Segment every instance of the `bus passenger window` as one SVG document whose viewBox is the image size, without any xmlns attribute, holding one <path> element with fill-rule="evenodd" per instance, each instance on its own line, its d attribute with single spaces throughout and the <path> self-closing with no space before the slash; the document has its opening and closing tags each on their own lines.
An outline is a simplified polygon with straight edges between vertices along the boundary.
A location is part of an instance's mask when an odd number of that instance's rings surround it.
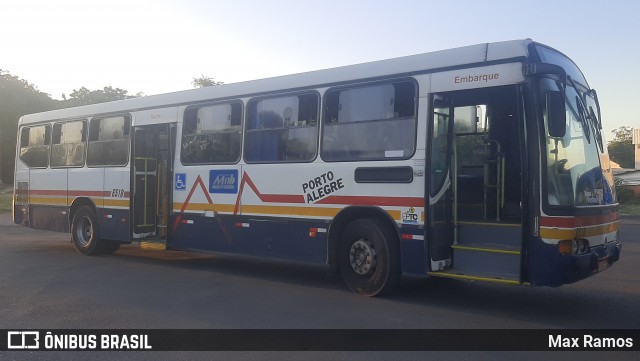
<svg viewBox="0 0 640 361">
<path fill-rule="evenodd" d="M 316 157 L 318 126 L 318 108 L 319 99 L 317 94 L 304 94 L 300 95 L 256 100 L 250 101 L 248 107 L 248 119 L 246 127 L 245 152 L 244 153 L 245 161 L 252 163 L 281 162 L 310 162 Z"/>
<path fill-rule="evenodd" d="M 343 161 L 405 159 L 411 158 L 415 150 L 416 126 L 415 112 L 416 106 L 416 85 L 412 82 L 404 81 L 400 82 L 339 90 L 330 90 L 325 97 L 324 131 L 322 141 L 322 158 L 326 161 Z"/>
<path fill-rule="evenodd" d="M 129 141 L 131 121 L 130 116 L 115 116 L 117 117 L 99 118 L 95 118 L 90 121 L 89 130 L 89 138 L 87 154 L 87 165 L 92 166 L 110 166 L 127 165 L 129 154 Z"/>
<path fill-rule="evenodd" d="M 22 128 L 20 140 L 20 158 L 25 165 L 32 168 L 46 168 L 49 164 L 50 125 L 41 125 L 43 126 L 29 127 Z"/>
<path fill-rule="evenodd" d="M 78 167 L 84 165 L 85 143 L 85 121 L 74 121 L 76 122 L 60 123 L 54 124 L 53 129 L 51 151 L 51 167 Z"/>
<path fill-rule="evenodd" d="M 188 108 L 185 112 L 184 116 L 181 151 L 181 162 L 186 165 L 197 164 L 233 163 L 239 161 L 241 146 L 241 132 L 242 104 L 238 102 Z"/>
</svg>

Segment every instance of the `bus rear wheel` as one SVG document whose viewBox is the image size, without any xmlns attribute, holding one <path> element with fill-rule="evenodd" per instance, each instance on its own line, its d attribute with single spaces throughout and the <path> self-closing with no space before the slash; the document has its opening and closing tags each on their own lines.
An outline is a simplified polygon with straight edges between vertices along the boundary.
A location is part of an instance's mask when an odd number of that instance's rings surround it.
<svg viewBox="0 0 640 361">
<path fill-rule="evenodd" d="M 338 268 L 347 287 L 353 291 L 368 296 L 375 296 L 392 290 L 398 282 L 400 277 L 400 266 L 397 236 L 387 227 L 381 226 L 377 220 L 368 218 L 354 220 L 346 226 L 341 234 L 338 246 Z"/>
<path fill-rule="evenodd" d="M 85 206 L 81 206 L 74 214 L 71 226 L 71 231 L 72 243 L 77 251 L 84 255 L 95 255 L 100 253 L 99 228 L 96 213 L 91 207 Z"/>
</svg>

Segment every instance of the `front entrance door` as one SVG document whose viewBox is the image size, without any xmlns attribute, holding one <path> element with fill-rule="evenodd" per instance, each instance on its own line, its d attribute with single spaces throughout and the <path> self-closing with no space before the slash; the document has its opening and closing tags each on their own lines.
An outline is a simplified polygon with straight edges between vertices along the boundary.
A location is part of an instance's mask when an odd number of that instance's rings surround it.
<svg viewBox="0 0 640 361">
<path fill-rule="evenodd" d="M 447 99 L 435 94 L 432 101 L 433 108 L 430 124 L 430 145 L 428 163 L 430 176 L 426 193 L 428 201 L 428 213 L 429 217 L 427 231 L 428 248 L 431 271 L 440 271 L 450 268 L 452 261 L 452 246 L 454 239 L 452 212 L 452 186 L 450 170 L 452 159 L 452 149 L 453 107 Z"/>
<path fill-rule="evenodd" d="M 522 170 L 526 168 L 522 155 L 525 148 L 524 125 L 521 90 L 518 86 L 504 86 L 498 87 L 448 92 L 434 95 L 429 138 L 429 211 L 427 235 L 431 275 L 520 285 L 522 281 L 521 273 L 523 241 L 523 197 L 526 181 Z"/>
</svg>

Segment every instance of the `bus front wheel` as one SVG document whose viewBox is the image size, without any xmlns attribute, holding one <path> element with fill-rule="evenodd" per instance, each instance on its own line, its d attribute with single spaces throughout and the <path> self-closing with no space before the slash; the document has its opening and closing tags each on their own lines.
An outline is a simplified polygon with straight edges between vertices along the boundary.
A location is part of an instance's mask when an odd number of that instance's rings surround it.
<svg viewBox="0 0 640 361">
<path fill-rule="evenodd" d="M 400 276 L 400 266 L 397 236 L 387 227 L 381 226 L 377 220 L 368 218 L 354 220 L 346 226 L 341 235 L 338 247 L 338 268 L 347 287 L 353 291 L 368 296 L 373 296 L 390 291 L 398 283 Z"/>
<path fill-rule="evenodd" d="M 100 250 L 99 243 L 99 228 L 96 213 L 91 207 L 85 206 L 81 206 L 74 214 L 71 227 L 71 233 L 73 245 L 77 251 L 84 255 L 94 255 L 98 254 Z"/>
</svg>

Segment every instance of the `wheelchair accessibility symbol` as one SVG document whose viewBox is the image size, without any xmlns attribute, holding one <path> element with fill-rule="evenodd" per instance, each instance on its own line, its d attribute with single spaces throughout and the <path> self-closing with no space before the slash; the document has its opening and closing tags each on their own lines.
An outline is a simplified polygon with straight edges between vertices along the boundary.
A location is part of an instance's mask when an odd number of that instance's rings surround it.
<svg viewBox="0 0 640 361">
<path fill-rule="evenodd" d="M 175 176 L 175 190 L 186 190 L 186 173 L 176 173 Z"/>
</svg>

